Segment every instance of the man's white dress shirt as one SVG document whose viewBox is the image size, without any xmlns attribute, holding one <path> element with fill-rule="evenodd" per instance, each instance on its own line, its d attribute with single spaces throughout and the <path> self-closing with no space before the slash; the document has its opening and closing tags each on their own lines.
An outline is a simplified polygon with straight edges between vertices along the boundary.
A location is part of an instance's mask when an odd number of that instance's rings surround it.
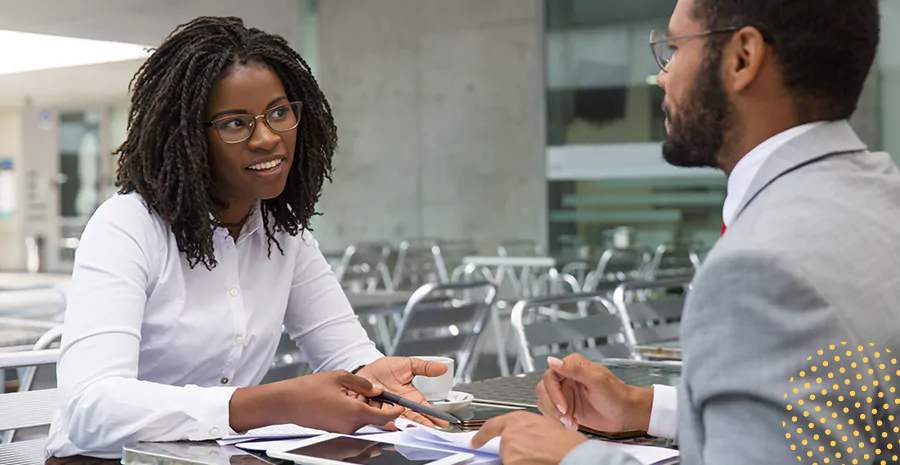
<svg viewBox="0 0 900 465">
<path fill-rule="evenodd" d="M 106 458 L 120 457 L 122 445 L 137 441 L 209 440 L 230 434 L 229 401 L 236 388 L 258 384 L 271 365 L 284 327 L 314 370 L 353 369 L 382 357 L 359 323 L 341 287 L 309 231 L 293 237 L 281 232 L 275 235 L 284 253 L 272 246 L 270 254 L 259 208 L 255 208 L 235 242 L 224 227 L 214 231 L 213 245 L 218 266 L 209 271 L 202 265 L 190 268 L 168 225 L 135 194 L 117 196 L 104 203 L 89 221 L 77 251 L 58 367 L 59 407 L 55 413 L 45 454 L 61 457 L 82 454 Z"/>
</svg>

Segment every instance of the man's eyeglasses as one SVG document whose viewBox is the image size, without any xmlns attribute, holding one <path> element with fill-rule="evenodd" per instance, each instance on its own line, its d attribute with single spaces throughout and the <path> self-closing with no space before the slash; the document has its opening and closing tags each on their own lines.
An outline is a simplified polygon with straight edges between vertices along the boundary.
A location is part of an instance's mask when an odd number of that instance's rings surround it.
<svg viewBox="0 0 900 465">
<path fill-rule="evenodd" d="M 655 29 L 651 31 L 650 38 L 650 46 L 655 59 L 658 65 L 663 72 L 667 72 L 666 68 L 674 57 L 675 50 L 670 44 L 674 41 L 682 40 L 707 36 L 720 33 L 732 33 L 737 31 L 741 28 L 732 27 L 728 28 L 706 31 L 694 34 L 669 38 L 666 32 Z"/>
<path fill-rule="evenodd" d="M 228 115 L 203 124 L 215 128 L 221 140 L 229 144 L 235 144 L 243 142 L 251 138 L 254 132 L 257 120 L 262 119 L 268 128 L 276 133 L 285 132 L 295 129 L 299 125 L 302 106 L 302 102 L 297 101 L 288 103 L 271 108 L 263 114 L 254 116 L 250 115 Z"/>
<path fill-rule="evenodd" d="M 708 36 L 721 33 L 733 33 L 742 29 L 742 27 L 727 27 L 729 28 L 716 29 L 688 35 L 669 38 L 666 32 L 658 30 L 652 30 L 650 36 L 650 44 L 653 55 L 658 65 L 663 72 L 667 72 L 667 67 L 674 57 L 675 49 L 670 44 L 675 41 Z M 771 37 L 766 31 L 759 27 L 757 27 L 766 42 L 770 44 L 773 43 Z"/>
</svg>

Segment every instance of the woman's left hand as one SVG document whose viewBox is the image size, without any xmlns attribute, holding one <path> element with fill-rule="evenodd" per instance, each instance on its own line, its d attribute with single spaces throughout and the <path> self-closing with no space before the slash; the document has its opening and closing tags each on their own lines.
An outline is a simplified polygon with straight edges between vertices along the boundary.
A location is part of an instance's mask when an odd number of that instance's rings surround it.
<svg viewBox="0 0 900 465">
<path fill-rule="evenodd" d="M 365 378 L 371 382 L 380 384 L 387 391 L 419 403 L 430 406 L 424 396 L 412 385 L 412 381 L 415 376 L 437 377 L 446 374 L 447 366 L 441 363 L 405 357 L 384 357 L 358 370 L 357 375 Z M 431 427 L 439 426 L 445 428 L 449 424 L 442 420 L 430 418 L 407 408 L 402 416 L 412 421 Z"/>
</svg>

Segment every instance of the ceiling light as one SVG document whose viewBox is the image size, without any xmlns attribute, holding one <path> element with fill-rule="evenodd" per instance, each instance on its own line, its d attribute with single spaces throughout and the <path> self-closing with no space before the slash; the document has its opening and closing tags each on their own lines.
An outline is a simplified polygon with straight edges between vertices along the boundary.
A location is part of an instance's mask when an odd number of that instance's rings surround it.
<svg viewBox="0 0 900 465">
<path fill-rule="evenodd" d="M 15 31 L 0 30 L 0 74 L 8 74 L 47 69 L 95 64 L 140 59 L 144 59 L 149 56 L 148 46 L 133 44 L 19 32 Z"/>
</svg>

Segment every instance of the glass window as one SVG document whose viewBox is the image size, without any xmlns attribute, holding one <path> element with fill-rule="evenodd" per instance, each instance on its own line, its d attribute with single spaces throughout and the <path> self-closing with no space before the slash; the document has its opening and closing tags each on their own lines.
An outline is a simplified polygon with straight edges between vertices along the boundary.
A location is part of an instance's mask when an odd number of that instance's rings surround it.
<svg viewBox="0 0 900 465">
<path fill-rule="evenodd" d="M 653 247 L 663 243 L 713 243 L 718 236 L 721 226 L 721 208 L 725 195 L 725 177 L 714 170 L 686 170 L 670 167 L 662 160 L 660 148 L 665 137 L 664 116 L 661 110 L 664 93 L 656 84 L 658 68 L 651 55 L 648 40 L 651 29 L 666 26 L 677 0 L 545 0 L 548 192 L 550 248 L 560 256 L 589 246 L 595 255 L 625 238 L 630 245 Z"/>
</svg>

